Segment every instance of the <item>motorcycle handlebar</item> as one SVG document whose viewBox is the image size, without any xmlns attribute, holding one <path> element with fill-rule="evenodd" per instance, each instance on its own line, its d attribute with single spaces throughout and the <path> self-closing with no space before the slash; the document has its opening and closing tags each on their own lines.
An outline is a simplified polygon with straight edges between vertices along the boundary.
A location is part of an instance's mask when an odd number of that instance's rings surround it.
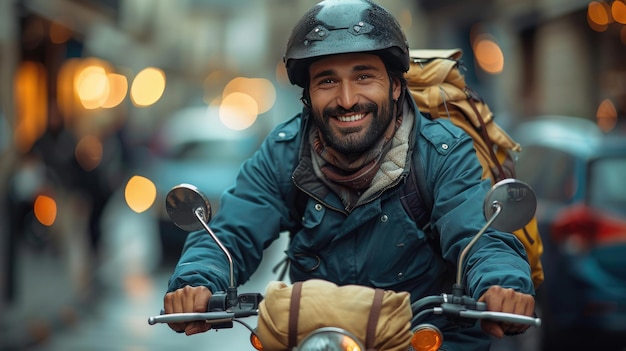
<svg viewBox="0 0 626 351">
<path fill-rule="evenodd" d="M 174 323 L 198 321 L 206 321 L 210 323 L 216 323 L 216 324 L 233 321 L 235 317 L 235 313 L 229 312 L 206 312 L 202 313 L 181 313 L 163 314 L 156 316 L 149 317 L 148 322 L 151 326 L 157 323 Z"/>
<path fill-rule="evenodd" d="M 418 300 L 411 305 L 414 320 L 420 319 L 425 315 L 430 313 L 438 315 L 443 315 L 464 320 L 470 320 L 487 319 L 502 322 L 529 325 L 537 327 L 541 327 L 541 319 L 517 314 L 491 311 L 488 311 L 485 303 L 476 301 L 468 296 L 459 296 L 452 294 L 443 294 L 436 296 L 428 296 Z"/>
<path fill-rule="evenodd" d="M 474 310 L 485 311 L 486 309 L 486 304 L 482 302 L 478 302 L 471 298 L 467 296 L 457 296 L 453 294 L 440 294 L 442 295 L 431 296 L 427 296 L 420 299 L 414 302 L 411 306 L 414 315 L 418 312 L 423 310 L 430 306 L 433 306 L 445 304 L 451 304 L 460 305 Z"/>
<path fill-rule="evenodd" d="M 207 307 L 208 312 L 190 313 L 178 313 L 166 314 L 162 309 L 159 316 L 155 316 L 149 317 L 148 322 L 151 326 L 157 323 L 176 323 L 196 321 L 205 321 L 217 328 L 229 328 L 235 319 L 258 315 L 258 306 L 263 297 L 260 293 L 245 293 L 235 296 L 234 303 L 229 301 L 229 292 L 217 292 L 209 300 Z M 223 323 L 228 323 L 223 326 L 219 326 Z"/>
<path fill-rule="evenodd" d="M 513 323 L 518 324 L 529 325 L 537 327 L 541 327 L 541 319 L 527 316 L 510 313 L 499 312 L 489 311 L 483 311 L 466 310 L 462 311 L 458 311 L 458 315 L 463 318 L 480 319 L 487 319 L 500 322 Z M 443 308 L 437 307 L 433 309 L 433 314 L 444 314 Z"/>
</svg>

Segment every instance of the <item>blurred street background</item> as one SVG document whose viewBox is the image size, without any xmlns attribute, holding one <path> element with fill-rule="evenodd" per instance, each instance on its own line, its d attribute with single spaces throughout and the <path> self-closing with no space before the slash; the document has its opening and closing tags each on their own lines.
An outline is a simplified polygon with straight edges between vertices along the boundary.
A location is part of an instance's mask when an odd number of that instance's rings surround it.
<svg viewBox="0 0 626 351">
<path fill-rule="evenodd" d="M 281 60 L 292 26 L 316 0 L 0 0 L 0 275 L 0 350 L 94 350 L 247 349 L 247 334 L 243 327 L 191 337 L 175 334 L 164 325 L 148 326 L 146 318 L 159 312 L 168 280 L 186 235 L 170 223 L 164 212 L 164 196 L 174 184 L 190 183 L 200 187 L 219 211 L 219 194 L 232 183 L 241 162 L 251 156 L 271 127 L 300 111 L 300 90 L 290 85 Z M 467 83 L 487 101 L 497 121 L 523 145 L 519 160 L 520 178 L 530 183 L 538 194 L 537 216 L 545 249 L 543 260 L 547 279 L 538 292 L 538 305 L 544 321 L 543 329 L 501 342 L 497 347 L 502 350 L 581 349 L 626 350 L 626 323 L 626 161 L 626 0 L 551 0 L 519 1 L 495 0 L 379 0 L 400 21 L 412 48 L 462 48 Z M 280 259 L 284 240 L 269 248 L 262 268 L 240 291 L 264 291 L 267 282 L 277 277 L 270 270 Z"/>
</svg>

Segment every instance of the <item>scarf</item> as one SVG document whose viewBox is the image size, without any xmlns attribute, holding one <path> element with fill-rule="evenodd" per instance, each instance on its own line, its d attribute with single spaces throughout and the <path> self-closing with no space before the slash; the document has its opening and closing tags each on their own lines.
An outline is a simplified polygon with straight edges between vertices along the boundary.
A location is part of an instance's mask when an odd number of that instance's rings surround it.
<svg viewBox="0 0 626 351">
<path fill-rule="evenodd" d="M 355 204 L 364 190 L 368 188 L 376 175 L 386 154 L 392 146 L 391 140 L 402 123 L 403 117 L 401 115 L 390 122 L 381 139 L 374 143 L 368 151 L 363 153 L 356 158 L 349 158 L 335 150 L 327 144 L 317 127 L 312 127 L 308 138 L 312 148 L 312 154 L 315 167 L 321 174 L 321 179 L 338 194 L 344 204 L 349 209 Z"/>
</svg>

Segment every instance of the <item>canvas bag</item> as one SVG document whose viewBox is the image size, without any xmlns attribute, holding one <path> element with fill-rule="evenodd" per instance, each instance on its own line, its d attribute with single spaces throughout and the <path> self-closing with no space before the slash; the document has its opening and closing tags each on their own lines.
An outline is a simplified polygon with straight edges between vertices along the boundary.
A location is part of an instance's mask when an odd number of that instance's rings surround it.
<svg viewBox="0 0 626 351">
<path fill-rule="evenodd" d="M 411 63 L 409 71 L 405 73 L 408 88 L 420 111 L 432 119 L 447 118 L 471 136 L 474 141 L 474 148 L 483 168 L 482 178 L 491 178 L 493 184 L 505 178 L 515 177 L 515 163 L 510 153 L 521 151 L 521 146 L 510 137 L 494 120 L 494 116 L 488 105 L 466 85 L 465 79 L 460 69 L 462 53 L 461 49 L 450 49 L 448 50 L 410 50 Z M 535 216 L 525 227 L 513 232 L 525 247 L 532 273 L 532 279 L 536 289 L 543 281 L 544 275 L 541 260 L 543 247 Z M 424 183 L 422 174 L 418 174 L 418 187 Z M 420 194 L 429 196 L 432 204 L 432 195 L 420 189 Z"/>
<path fill-rule="evenodd" d="M 412 313 L 410 305 L 410 296 L 408 292 L 396 292 L 356 285 L 338 286 L 331 282 L 315 279 L 289 285 L 278 281 L 269 283 L 264 297 L 259 306 L 259 314 L 256 332 L 265 351 L 278 351 L 289 350 L 310 333 L 319 328 L 326 327 L 338 327 L 346 330 L 359 339 L 365 346 L 367 350 L 388 351 L 407 351 L 412 335 L 410 328 Z"/>
</svg>

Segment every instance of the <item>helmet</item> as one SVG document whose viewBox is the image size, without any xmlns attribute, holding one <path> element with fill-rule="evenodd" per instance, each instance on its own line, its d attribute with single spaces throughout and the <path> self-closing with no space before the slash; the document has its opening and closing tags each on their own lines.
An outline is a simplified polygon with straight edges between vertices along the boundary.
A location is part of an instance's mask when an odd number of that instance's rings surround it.
<svg viewBox="0 0 626 351">
<path fill-rule="evenodd" d="M 409 56 L 407 40 L 396 19 L 385 9 L 369 0 L 326 0 L 319 3 L 305 14 L 295 26 L 289 39 L 284 60 L 289 78 L 291 83 L 304 87 L 308 84 L 308 65 L 317 58 L 327 55 L 358 52 L 369 52 L 380 55 L 388 69 L 392 68 L 406 72 L 409 66 Z"/>
</svg>

